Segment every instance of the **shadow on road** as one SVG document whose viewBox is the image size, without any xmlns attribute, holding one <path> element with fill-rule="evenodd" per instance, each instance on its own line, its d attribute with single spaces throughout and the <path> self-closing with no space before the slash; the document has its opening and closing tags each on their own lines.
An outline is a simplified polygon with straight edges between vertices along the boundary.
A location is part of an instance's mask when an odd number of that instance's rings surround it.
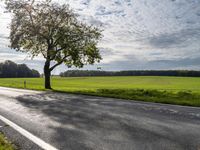
<svg viewBox="0 0 200 150">
<path fill-rule="evenodd" d="M 185 133 L 183 127 L 177 128 L 176 123 L 170 120 L 168 122 L 165 117 L 160 117 L 157 115 L 151 117 L 152 113 L 148 113 L 143 109 L 137 107 L 139 106 L 134 105 L 127 101 L 117 101 L 110 99 L 86 96 L 78 95 L 70 95 L 57 93 L 57 94 L 49 92 L 50 93 L 45 93 L 33 95 L 25 95 L 17 97 L 18 102 L 29 109 L 36 111 L 43 114 L 58 124 L 57 126 L 49 124 L 48 128 L 54 129 L 54 134 L 52 138 L 58 142 L 61 148 L 77 150 L 88 150 L 93 149 L 98 150 L 112 150 L 153 149 L 194 149 L 196 140 L 195 139 L 199 139 L 199 134 L 195 135 L 189 133 Z M 192 137 L 195 140 L 191 140 Z"/>
</svg>

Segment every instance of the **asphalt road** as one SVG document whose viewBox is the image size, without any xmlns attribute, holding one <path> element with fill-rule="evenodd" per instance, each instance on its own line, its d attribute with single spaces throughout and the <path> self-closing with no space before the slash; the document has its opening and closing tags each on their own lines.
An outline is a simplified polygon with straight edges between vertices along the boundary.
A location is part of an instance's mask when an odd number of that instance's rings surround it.
<svg viewBox="0 0 200 150">
<path fill-rule="evenodd" d="M 109 98 L 57 93 L 47 92 L 41 92 L 4 88 L 0 88 L 0 114 L 20 126 L 58 149 L 65 150 L 200 150 L 200 108 L 178 106 L 159 104 L 131 101 L 121 100 Z M 23 149 L 30 150 L 39 149 L 37 146 L 30 147 L 29 142 L 23 139 L 21 143 L 19 139 L 24 138 L 13 131 L 4 133 L 7 135 L 13 133 L 13 137 L 18 135 L 18 145 Z M 0 127 L 0 131 L 6 129 Z M 0 120 L 0 126 L 2 124 Z"/>
</svg>

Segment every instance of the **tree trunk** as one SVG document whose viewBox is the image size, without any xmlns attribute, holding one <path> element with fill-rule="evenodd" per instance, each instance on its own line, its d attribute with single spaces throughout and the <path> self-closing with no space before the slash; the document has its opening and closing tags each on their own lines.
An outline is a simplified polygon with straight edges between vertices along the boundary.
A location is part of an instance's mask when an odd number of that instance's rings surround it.
<svg viewBox="0 0 200 150">
<path fill-rule="evenodd" d="M 50 65 L 50 61 L 48 60 L 46 60 L 44 68 L 45 84 L 45 88 L 47 89 L 51 89 L 51 74 Z"/>
</svg>

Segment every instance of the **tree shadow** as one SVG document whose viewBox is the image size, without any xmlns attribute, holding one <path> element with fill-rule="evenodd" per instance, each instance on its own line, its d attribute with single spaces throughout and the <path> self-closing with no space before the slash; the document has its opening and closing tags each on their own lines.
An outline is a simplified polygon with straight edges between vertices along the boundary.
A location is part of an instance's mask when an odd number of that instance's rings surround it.
<svg viewBox="0 0 200 150">
<path fill-rule="evenodd" d="M 49 124 L 49 126 L 54 132 L 51 138 L 58 142 L 60 149 L 85 150 L 95 149 L 110 150 L 118 150 L 147 149 L 151 148 L 158 149 L 162 147 L 166 149 L 183 149 L 186 147 L 189 149 L 193 148 L 193 142 L 187 137 L 176 139 L 174 130 L 158 124 L 156 127 L 163 132 L 152 130 L 147 124 L 146 128 L 139 124 L 142 122 L 133 116 L 141 116 L 142 120 L 146 118 L 144 116 L 148 117 L 148 114 L 145 115 L 142 111 L 135 106 L 135 108 L 129 101 L 117 101 L 113 99 L 97 97 L 78 95 L 48 92 L 32 95 L 24 95 L 16 98 L 22 105 L 33 110 L 38 111 L 60 125 L 56 126 Z"/>
</svg>

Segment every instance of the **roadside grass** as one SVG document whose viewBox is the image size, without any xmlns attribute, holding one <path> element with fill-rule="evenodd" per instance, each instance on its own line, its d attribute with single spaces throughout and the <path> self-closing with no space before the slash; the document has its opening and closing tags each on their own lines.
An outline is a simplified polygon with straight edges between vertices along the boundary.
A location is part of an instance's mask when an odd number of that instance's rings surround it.
<svg viewBox="0 0 200 150">
<path fill-rule="evenodd" d="M 95 91 L 89 90 L 54 90 L 52 91 L 59 92 L 65 92 L 75 94 L 79 94 L 88 95 L 105 97 L 116 98 L 124 99 L 129 100 L 134 100 L 141 101 L 158 103 L 171 104 L 189 106 L 200 107 L 200 94 L 191 92 L 192 91 L 181 91 L 177 92 L 161 90 L 139 89 L 99 89 Z"/>
<path fill-rule="evenodd" d="M 194 106 L 200 106 L 200 95 L 196 93 L 193 93 L 189 91 L 182 91 L 176 92 L 161 90 L 163 91 L 155 90 L 148 90 L 140 89 L 132 90 L 126 89 L 128 90 L 120 89 L 112 90 L 106 89 L 102 89 L 97 91 L 101 94 L 98 95 L 101 95 L 106 96 L 119 98 L 133 100 L 139 100 L 143 101 L 160 103 L 173 104 L 181 105 Z"/>
<path fill-rule="evenodd" d="M 13 145 L 8 141 L 2 133 L 0 133 L 0 150 L 14 150 L 15 149 Z"/>
<path fill-rule="evenodd" d="M 152 102 L 182 105 L 196 106 L 200 107 L 200 78 L 184 77 L 169 77 L 147 76 L 134 76 L 130 77 L 73 77 L 68 78 L 52 77 L 52 87 L 54 91 L 81 94 L 100 96 L 118 98 L 132 100 L 136 100 Z M 23 83 L 25 79 L 27 83 L 27 89 L 41 90 L 45 90 L 43 86 L 45 81 L 41 78 L 24 78 L 26 79 L 20 78 L 4 79 L 0 78 L 0 86 L 12 87 L 17 88 L 24 88 Z"/>
</svg>

